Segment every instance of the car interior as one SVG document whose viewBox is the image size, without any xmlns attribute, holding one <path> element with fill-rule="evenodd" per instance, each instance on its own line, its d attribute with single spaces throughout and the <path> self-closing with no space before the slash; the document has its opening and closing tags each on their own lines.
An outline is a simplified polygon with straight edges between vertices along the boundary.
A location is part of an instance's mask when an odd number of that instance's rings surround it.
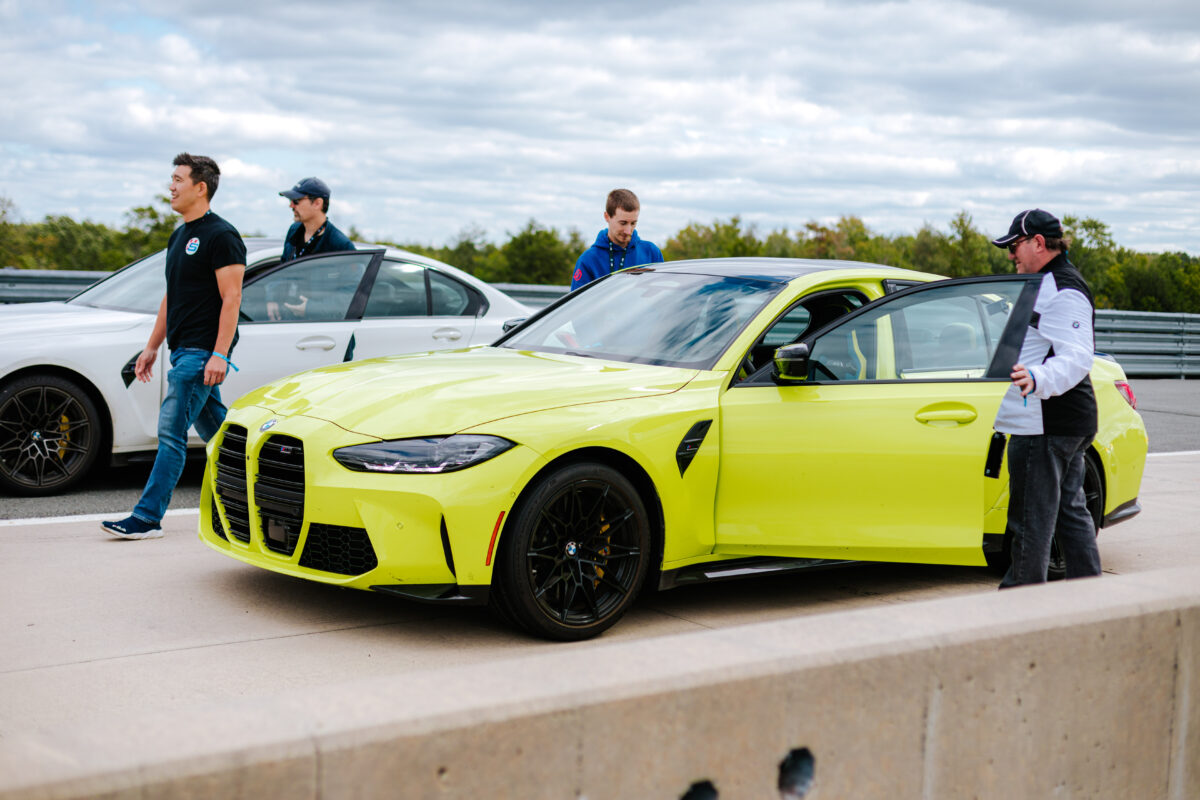
<svg viewBox="0 0 1200 800">
<path fill-rule="evenodd" d="M 776 350 L 780 347 L 797 342 L 843 316 L 865 305 L 869 300 L 862 292 L 851 289 L 838 289 L 805 297 L 782 314 L 748 351 L 739 368 L 735 383 L 740 382 L 772 362 Z"/>
</svg>

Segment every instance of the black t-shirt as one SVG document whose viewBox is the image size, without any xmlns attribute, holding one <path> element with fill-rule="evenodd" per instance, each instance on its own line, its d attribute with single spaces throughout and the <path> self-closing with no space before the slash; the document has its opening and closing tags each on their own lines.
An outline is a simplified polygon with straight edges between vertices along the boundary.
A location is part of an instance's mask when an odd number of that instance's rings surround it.
<svg viewBox="0 0 1200 800">
<path fill-rule="evenodd" d="M 246 249 L 237 229 L 210 210 L 204 216 L 180 226 L 172 233 L 168 243 L 166 263 L 167 293 L 167 340 L 169 348 L 191 347 L 213 350 L 217 339 L 222 302 L 215 274 L 215 270 L 232 265 L 245 265 Z M 238 340 L 235 328 L 234 343 Z"/>
</svg>

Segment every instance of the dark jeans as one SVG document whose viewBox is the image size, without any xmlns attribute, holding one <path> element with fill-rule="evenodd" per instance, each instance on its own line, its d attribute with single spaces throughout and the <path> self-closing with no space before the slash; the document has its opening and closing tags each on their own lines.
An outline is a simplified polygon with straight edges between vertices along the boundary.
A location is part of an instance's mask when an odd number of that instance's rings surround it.
<svg viewBox="0 0 1200 800">
<path fill-rule="evenodd" d="M 210 351 L 194 348 L 179 348 L 170 354 L 171 369 L 167 373 L 167 394 L 160 409 L 158 424 L 158 449 L 149 479 L 132 515 L 147 523 L 158 524 L 162 520 L 186 461 L 188 430 L 194 425 L 206 442 L 218 431 L 226 415 L 226 407 L 222 404 L 218 386 L 205 386 L 204 381 L 204 368 L 211 355 Z"/>
<path fill-rule="evenodd" d="M 1011 435 L 1007 447 L 1010 490 L 1007 523 L 1007 532 L 1011 547 L 1012 562 L 999 588 L 1046 582 L 1052 538 L 1056 535 L 1065 563 L 1067 579 L 1101 575 L 1100 558 L 1096 541 L 1095 523 L 1087 508 L 1083 489 L 1084 456 L 1092 437 L 1040 435 L 1029 436 Z"/>
</svg>

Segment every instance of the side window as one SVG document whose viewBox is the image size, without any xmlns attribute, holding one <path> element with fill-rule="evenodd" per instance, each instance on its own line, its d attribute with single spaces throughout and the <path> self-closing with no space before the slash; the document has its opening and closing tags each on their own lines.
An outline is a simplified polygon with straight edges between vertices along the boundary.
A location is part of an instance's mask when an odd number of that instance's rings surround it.
<svg viewBox="0 0 1200 800">
<path fill-rule="evenodd" d="M 929 301 L 919 306 L 899 311 L 898 316 L 902 323 L 897 332 L 898 356 L 897 366 L 901 377 L 924 373 L 951 370 L 985 370 L 991 354 L 987 346 L 988 333 L 973 297 L 946 297 Z"/>
<path fill-rule="evenodd" d="M 420 265 L 385 260 L 381 265 L 369 297 L 364 314 L 364 318 L 428 316 L 428 307 L 425 281 L 426 269 Z"/>
<path fill-rule="evenodd" d="M 984 377 L 1024 282 L 979 282 L 931 288 L 882 305 L 840 325 L 813 342 L 809 378 L 814 381 L 971 379 Z"/>
<path fill-rule="evenodd" d="M 762 337 L 761 345 L 776 348 L 796 341 L 807 328 L 813 316 L 807 307 L 798 304 L 787 310 Z"/>
<path fill-rule="evenodd" d="M 880 362 L 888 360 L 880 358 L 879 331 L 886 320 L 867 319 L 875 315 L 868 315 L 841 325 L 815 341 L 810 359 L 810 379 L 819 381 L 832 380 L 870 380 L 895 378 L 894 370 L 880 369 Z M 885 338 L 885 347 L 889 344 Z"/>
<path fill-rule="evenodd" d="M 432 303 L 432 312 L 434 316 L 468 316 L 474 314 L 475 299 L 473 293 L 467 287 L 435 270 L 429 270 L 429 278 Z"/>
<path fill-rule="evenodd" d="M 777 348 L 798 341 L 806 334 L 818 330 L 838 318 L 865 305 L 867 301 L 866 296 L 855 290 L 844 289 L 824 292 L 803 298 L 780 316 L 753 346 L 747 355 L 748 363 L 743 364 L 744 371 L 743 376 L 747 376 L 770 362 Z"/>
<path fill-rule="evenodd" d="M 343 255 L 291 262 L 244 287 L 241 310 L 244 320 L 256 322 L 335 321 L 345 319 L 350 305 L 373 254 L 369 253 L 348 253 Z"/>
</svg>

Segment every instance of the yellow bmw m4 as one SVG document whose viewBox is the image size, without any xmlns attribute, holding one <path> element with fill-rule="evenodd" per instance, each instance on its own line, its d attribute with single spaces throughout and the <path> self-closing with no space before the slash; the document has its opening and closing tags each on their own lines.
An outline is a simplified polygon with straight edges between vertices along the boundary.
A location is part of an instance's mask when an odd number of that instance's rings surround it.
<svg viewBox="0 0 1200 800">
<path fill-rule="evenodd" d="M 252 565 L 293 576 L 431 602 L 492 604 L 504 617 L 535 635 L 568 641 L 597 635 L 619 619 L 641 589 L 862 561 L 974 565 L 1004 563 L 1007 481 L 1002 444 L 991 426 L 1031 316 L 1040 274 L 955 279 L 854 262 L 721 258 L 630 268 L 584 287 L 512 328 L 491 346 L 356 362 L 304 372 L 257 389 L 237 401 L 209 448 L 199 535 L 212 548 Z M 1100 412 L 1100 430 L 1088 454 L 1085 492 L 1098 529 L 1134 515 L 1147 449 L 1146 431 L 1120 366 L 1099 356 L 1091 373 Z"/>
</svg>

